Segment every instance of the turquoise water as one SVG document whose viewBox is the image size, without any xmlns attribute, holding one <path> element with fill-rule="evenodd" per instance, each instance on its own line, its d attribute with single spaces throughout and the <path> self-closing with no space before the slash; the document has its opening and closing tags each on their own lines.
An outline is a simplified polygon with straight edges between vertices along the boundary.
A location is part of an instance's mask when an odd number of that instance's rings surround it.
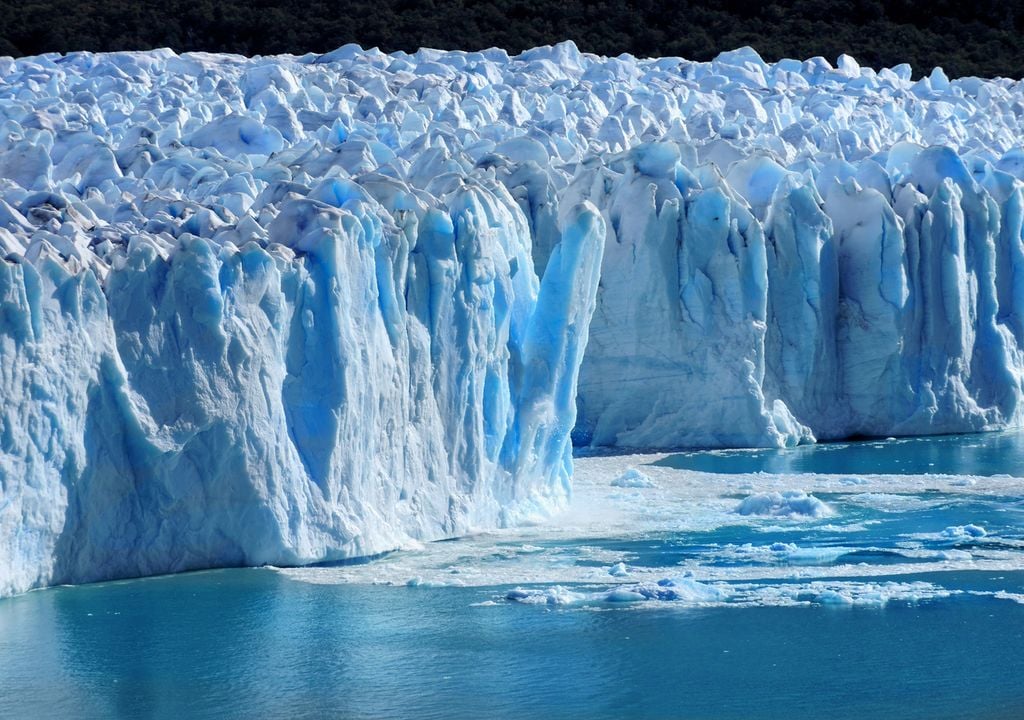
<svg viewBox="0 0 1024 720">
<path fill-rule="evenodd" d="M 769 472 L 774 473 L 883 473 L 906 474 L 939 473 L 975 475 L 994 475 L 1001 474 L 1024 475 L 1024 432 L 1008 431 L 981 434 L 907 438 L 884 441 L 874 440 L 806 445 L 784 450 L 733 450 L 705 452 L 682 452 L 670 455 L 657 463 L 666 467 L 721 473 Z"/>
<path fill-rule="evenodd" d="M 308 585 L 265 570 L 237 570 L 35 593 L 0 605 L 0 715 L 7 717 L 334 717 L 365 718 L 588 717 L 809 718 L 831 717 L 1020 718 L 1024 708 L 1021 686 L 1024 608 L 989 598 L 875 609 L 830 607 L 640 611 L 539 611 L 529 607 L 479 608 L 467 603 L 489 593 L 481 590 Z M 969 585 L 992 581 L 958 577 Z"/>
<path fill-rule="evenodd" d="M 820 516 L 742 517 L 731 511 L 736 502 L 762 487 L 788 487 L 785 476 L 741 476 L 681 510 L 665 501 L 679 492 L 662 460 L 652 459 L 660 490 L 611 489 L 596 464 L 580 475 L 578 502 L 631 512 L 627 522 L 563 532 L 538 527 L 531 535 L 494 535 L 436 544 L 357 565 L 297 570 L 237 569 L 46 590 L 0 601 L 0 718 L 527 718 L 1023 718 L 1024 702 L 1024 486 L 1011 478 L 945 483 L 915 476 L 882 492 L 867 480 L 843 478 L 813 491 L 830 510 Z M 875 469 L 842 472 L 891 472 L 885 464 L 984 475 L 1016 474 L 1021 436 L 1005 435 L 811 448 L 769 455 L 787 472 L 834 468 L 837 455 L 866 462 L 876 444 Z M 710 453 L 696 456 L 705 470 L 723 458 Z M 613 576 L 618 560 L 627 576 Z"/>
</svg>

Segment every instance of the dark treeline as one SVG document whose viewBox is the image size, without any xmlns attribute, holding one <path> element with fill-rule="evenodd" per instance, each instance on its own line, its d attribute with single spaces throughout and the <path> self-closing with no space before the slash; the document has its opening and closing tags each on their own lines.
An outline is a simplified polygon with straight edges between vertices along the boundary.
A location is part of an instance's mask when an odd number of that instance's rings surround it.
<svg viewBox="0 0 1024 720">
<path fill-rule="evenodd" d="M 832 60 L 845 51 L 874 68 L 908 62 L 919 76 L 939 64 L 951 75 L 1024 77 L 1024 0 L 895 0 L 783 0 L 754 3 L 736 0 L 665 2 L 650 0 L 494 0 L 486 3 L 469 0 L 291 0 L 48 0 L 0 0 L 0 55 L 25 55 L 56 51 L 86 50 L 101 51 L 170 47 L 178 51 L 201 50 L 256 54 L 323 52 L 352 41 L 386 50 L 414 50 L 420 47 L 475 49 L 497 46 L 512 51 L 572 38 L 582 50 L 608 55 L 628 52 L 638 56 L 675 55 L 698 60 L 710 59 L 720 51 L 750 44 L 766 58 L 824 56 Z"/>
</svg>

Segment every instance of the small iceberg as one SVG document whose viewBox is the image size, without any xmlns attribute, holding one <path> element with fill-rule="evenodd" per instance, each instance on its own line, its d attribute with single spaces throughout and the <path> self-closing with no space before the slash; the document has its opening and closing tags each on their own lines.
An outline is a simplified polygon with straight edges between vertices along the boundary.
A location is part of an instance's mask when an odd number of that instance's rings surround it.
<svg viewBox="0 0 1024 720">
<path fill-rule="evenodd" d="M 777 492 L 755 493 L 743 499 L 735 509 L 736 513 L 747 516 L 793 517 L 799 516 L 817 518 L 830 516 L 834 514 L 833 510 L 825 503 L 819 499 L 802 491 L 786 491 L 781 493 Z"/>
<path fill-rule="evenodd" d="M 941 534 L 944 538 L 956 540 L 975 539 L 984 537 L 988 534 L 984 527 L 974 524 L 969 524 L 960 526 L 951 526 L 944 529 Z"/>
<path fill-rule="evenodd" d="M 634 468 L 631 468 L 620 476 L 611 481 L 611 485 L 615 487 L 626 488 L 653 488 L 657 486 L 651 478 L 645 474 Z"/>
</svg>

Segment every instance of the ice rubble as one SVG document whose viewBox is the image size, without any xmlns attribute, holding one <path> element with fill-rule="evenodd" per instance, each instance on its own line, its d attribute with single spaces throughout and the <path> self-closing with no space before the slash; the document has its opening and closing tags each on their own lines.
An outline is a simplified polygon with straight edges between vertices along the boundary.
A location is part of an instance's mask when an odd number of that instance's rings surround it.
<svg viewBox="0 0 1024 720">
<path fill-rule="evenodd" d="M 906 65 L 875 72 L 844 56 L 835 68 L 822 58 L 766 64 L 749 48 L 723 54 L 711 63 L 587 55 L 566 43 L 509 57 L 504 51 L 384 53 L 348 45 L 328 54 L 266 58 L 152 52 L 0 59 L 0 490 L 0 595 L 42 584 L 243 563 L 298 563 L 351 556 L 512 520 L 564 500 L 571 463 L 567 438 L 578 406 L 577 443 L 636 447 L 785 445 L 821 438 L 978 430 L 1019 422 L 1024 339 L 1024 150 L 1021 145 L 1024 87 L 1010 80 L 949 79 L 939 70 L 915 83 Z"/>
<path fill-rule="evenodd" d="M 557 607 L 609 607 L 618 605 L 702 607 L 799 606 L 803 605 L 883 607 L 890 603 L 920 604 L 960 593 L 926 582 L 875 582 L 819 581 L 773 585 L 754 583 L 728 584 L 724 583 L 708 584 L 685 577 L 679 577 L 596 590 L 573 590 L 559 585 L 543 588 L 515 588 L 507 592 L 503 599 L 511 603 Z"/>
</svg>

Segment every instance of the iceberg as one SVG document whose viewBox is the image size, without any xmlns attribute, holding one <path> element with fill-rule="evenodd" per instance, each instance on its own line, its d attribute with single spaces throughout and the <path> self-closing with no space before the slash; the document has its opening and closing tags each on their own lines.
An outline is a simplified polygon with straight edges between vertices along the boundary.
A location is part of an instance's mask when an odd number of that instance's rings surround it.
<svg viewBox="0 0 1024 720">
<path fill-rule="evenodd" d="M 1020 424 L 1024 366 L 1024 85 L 1009 80 L 949 79 L 939 70 L 915 82 L 906 66 L 875 71 L 850 59 L 766 62 L 747 47 L 706 62 L 591 56 L 568 42 L 510 57 L 503 50 L 386 52 L 349 45 L 324 55 L 254 58 L 163 50 L 3 59 L 0 68 L 0 596 L 46 585 L 232 565 L 297 565 L 343 559 L 526 520 L 562 507 L 570 493 L 573 445 L 640 448 L 784 446 L 830 438 L 978 431 Z"/>
</svg>

